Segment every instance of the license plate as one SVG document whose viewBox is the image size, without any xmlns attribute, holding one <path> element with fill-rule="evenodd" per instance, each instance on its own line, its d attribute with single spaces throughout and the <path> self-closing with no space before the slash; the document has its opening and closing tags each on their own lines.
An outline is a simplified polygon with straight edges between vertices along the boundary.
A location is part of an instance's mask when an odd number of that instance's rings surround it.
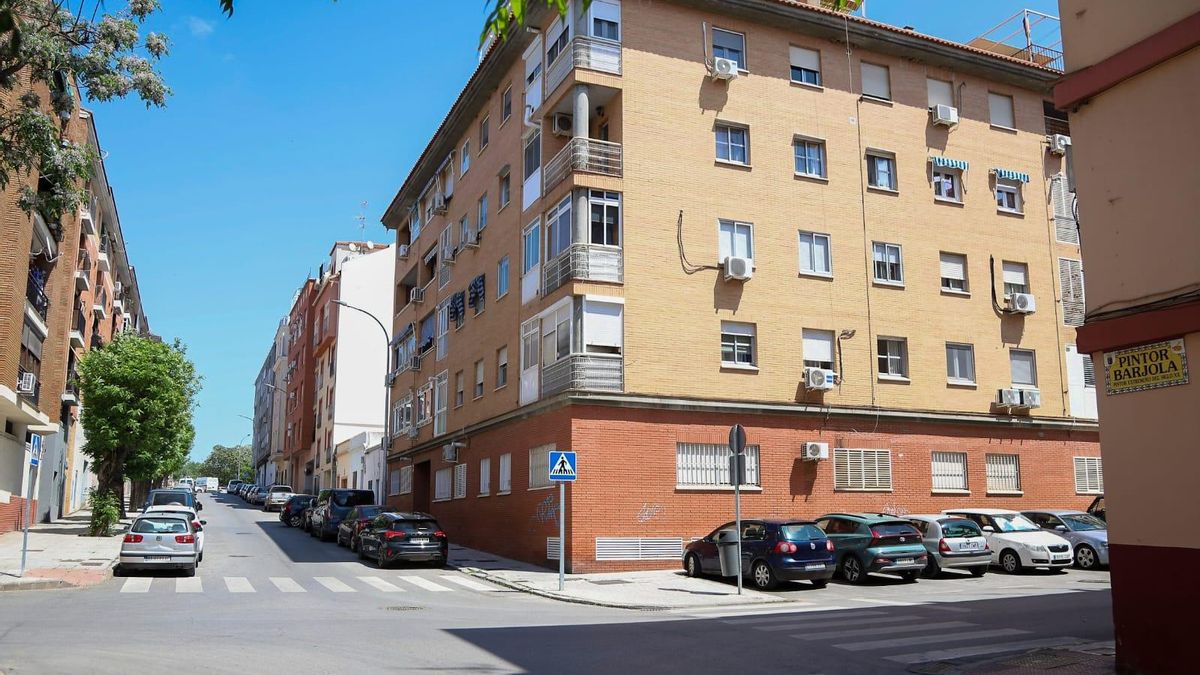
<svg viewBox="0 0 1200 675">
<path fill-rule="evenodd" d="M 978 543 L 972 542 L 965 542 L 960 545 L 961 550 L 979 550 L 980 546 Z"/>
<path fill-rule="evenodd" d="M 170 559 L 170 556 L 146 556 L 143 558 L 147 561 L 165 561 Z"/>
<path fill-rule="evenodd" d="M 808 564 L 805 566 L 805 570 L 821 570 L 825 569 L 825 565 L 822 563 L 818 563 L 814 564 Z"/>
<path fill-rule="evenodd" d="M 899 559 L 895 562 L 900 565 L 909 565 L 914 563 L 914 558 L 906 558 L 904 559 Z"/>
<path fill-rule="evenodd" d="M 414 538 L 410 541 L 415 544 L 425 544 L 429 542 L 429 538 Z"/>
</svg>

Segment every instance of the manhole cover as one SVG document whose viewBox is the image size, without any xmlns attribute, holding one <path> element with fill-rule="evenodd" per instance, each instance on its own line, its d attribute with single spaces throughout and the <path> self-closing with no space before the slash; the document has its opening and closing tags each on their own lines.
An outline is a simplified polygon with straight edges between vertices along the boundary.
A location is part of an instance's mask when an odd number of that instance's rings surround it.
<svg viewBox="0 0 1200 675">
<path fill-rule="evenodd" d="M 595 585 L 603 585 L 601 586 L 612 585 L 628 584 L 633 583 L 627 580 L 615 579 L 608 579 L 606 580 L 589 580 L 589 582 Z"/>
<path fill-rule="evenodd" d="M 388 611 L 413 611 L 423 609 L 422 607 L 416 606 L 387 606 L 385 609 Z"/>
<path fill-rule="evenodd" d="M 1006 665 L 1021 668 L 1032 668 L 1046 670 L 1077 664 L 1083 661 L 1082 657 L 1068 652 L 1054 651 L 1037 651 L 1002 662 Z"/>
</svg>

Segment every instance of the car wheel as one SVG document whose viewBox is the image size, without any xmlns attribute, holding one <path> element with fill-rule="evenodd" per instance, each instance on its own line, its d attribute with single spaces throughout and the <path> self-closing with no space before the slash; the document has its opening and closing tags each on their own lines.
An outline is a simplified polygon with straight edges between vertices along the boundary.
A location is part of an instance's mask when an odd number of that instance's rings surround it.
<svg viewBox="0 0 1200 675">
<path fill-rule="evenodd" d="M 840 571 L 843 579 L 852 584 L 859 584 L 864 582 L 866 575 L 863 571 L 861 563 L 855 555 L 851 554 L 847 554 L 843 559 L 840 566 Z"/>
<path fill-rule="evenodd" d="M 365 553 L 361 545 L 357 549 L 356 553 L 359 560 L 366 560 L 367 558 Z"/>
<path fill-rule="evenodd" d="M 769 590 L 773 589 L 777 586 L 778 582 L 777 578 L 769 564 L 761 560 L 753 564 L 751 570 L 751 574 L 754 585 L 760 590 Z"/>
<path fill-rule="evenodd" d="M 120 577 L 124 576 L 124 571 L 119 564 L 112 568 L 112 573 L 113 577 Z"/>
<path fill-rule="evenodd" d="M 976 577 L 981 577 L 985 575 L 988 570 L 988 566 L 978 566 L 970 568 L 971 574 Z"/>
<path fill-rule="evenodd" d="M 201 551 L 199 555 L 197 560 L 197 564 L 201 563 L 204 559 L 204 555 L 202 551 Z"/>
<path fill-rule="evenodd" d="M 810 581 L 813 587 L 820 589 L 825 588 L 828 584 L 828 579 L 814 579 Z"/>
<path fill-rule="evenodd" d="M 922 574 L 927 578 L 933 578 L 938 576 L 943 571 L 933 555 L 929 555 L 927 565 Z"/>
<path fill-rule="evenodd" d="M 1081 545 L 1076 549 L 1075 562 L 1078 567 L 1085 570 L 1091 570 L 1095 569 L 1099 566 L 1098 557 L 1094 549 L 1087 545 Z"/>
<path fill-rule="evenodd" d="M 686 576 L 693 578 L 699 578 L 702 574 L 702 567 L 698 556 L 694 553 L 690 553 L 685 558 L 684 565 Z"/>
<path fill-rule="evenodd" d="M 196 570 L 196 565 L 192 565 L 194 566 L 189 567 L 184 570 L 184 576 L 189 577 L 194 577 L 196 574 L 197 568 Z"/>
<path fill-rule="evenodd" d="M 1000 560 L 1000 565 L 1005 572 L 1011 574 L 1018 574 L 1022 569 L 1022 565 L 1018 554 L 1014 551 L 1010 549 L 1006 549 L 1001 553 Z"/>
<path fill-rule="evenodd" d="M 288 521 L 290 526 L 295 527 L 300 527 L 302 524 L 302 517 L 298 516 L 292 516 Z"/>
<path fill-rule="evenodd" d="M 352 536 L 349 543 L 349 547 L 352 552 L 358 552 L 359 546 L 357 542 L 357 538 Z"/>
<path fill-rule="evenodd" d="M 386 563 L 384 555 L 384 551 L 382 545 L 377 549 L 376 556 L 376 564 L 379 569 L 386 569 Z"/>
<path fill-rule="evenodd" d="M 916 581 L 920 572 L 919 570 L 910 570 L 908 571 L 904 571 L 900 573 L 900 576 L 903 581 L 911 583 Z"/>
</svg>

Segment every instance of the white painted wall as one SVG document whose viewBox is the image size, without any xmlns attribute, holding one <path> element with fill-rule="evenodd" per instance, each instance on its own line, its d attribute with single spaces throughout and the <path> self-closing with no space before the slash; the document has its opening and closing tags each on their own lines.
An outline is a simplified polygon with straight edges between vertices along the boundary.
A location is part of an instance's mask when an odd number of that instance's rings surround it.
<svg viewBox="0 0 1200 675">
<path fill-rule="evenodd" d="M 337 332 L 334 395 L 333 444 L 338 444 L 360 433 L 368 431 L 382 432 L 385 418 L 384 400 L 388 347 L 383 331 L 371 318 L 355 310 L 339 306 L 337 316 Z M 395 260 L 395 253 L 393 245 L 342 260 L 339 299 L 371 313 L 387 326 L 391 325 Z"/>
</svg>

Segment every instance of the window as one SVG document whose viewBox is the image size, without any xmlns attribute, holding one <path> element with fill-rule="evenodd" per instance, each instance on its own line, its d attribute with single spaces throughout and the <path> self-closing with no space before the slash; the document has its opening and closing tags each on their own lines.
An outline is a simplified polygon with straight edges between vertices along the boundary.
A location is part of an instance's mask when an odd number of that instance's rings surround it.
<svg viewBox="0 0 1200 675">
<path fill-rule="evenodd" d="M 474 372 L 475 372 L 474 394 L 474 398 L 478 399 L 482 397 L 484 392 L 484 379 L 485 373 L 484 362 L 482 359 L 475 362 Z"/>
<path fill-rule="evenodd" d="M 536 220 L 525 229 L 523 236 L 523 262 L 522 275 L 528 274 L 533 267 L 537 266 L 540 262 L 540 222 Z"/>
<path fill-rule="evenodd" d="M 804 138 L 795 138 L 793 143 L 794 149 L 794 157 L 795 173 L 799 175 L 822 178 L 826 177 L 825 168 L 825 145 L 823 141 Z"/>
<path fill-rule="evenodd" d="M 677 443 L 677 487 L 726 487 L 732 485 L 730 473 L 729 459 L 730 453 L 727 445 L 719 444 Z M 759 445 L 748 445 L 745 450 L 746 460 L 745 485 L 760 486 L 759 469 Z"/>
<path fill-rule="evenodd" d="M 499 457 L 498 484 L 498 494 L 508 494 L 511 490 L 511 453 L 504 453 Z"/>
<path fill-rule="evenodd" d="M 443 501 L 451 499 L 452 493 L 452 468 L 448 467 L 435 471 L 435 478 L 434 501 Z"/>
<path fill-rule="evenodd" d="M 933 170 L 933 182 L 935 198 L 946 201 L 961 202 L 962 200 L 959 171 L 945 168 L 941 168 Z"/>
<path fill-rule="evenodd" d="M 548 35 L 554 39 L 547 41 L 547 56 L 546 61 L 547 65 L 553 64 L 566 48 L 570 40 L 570 25 L 564 23 L 561 19 L 557 19 L 548 32 Z"/>
<path fill-rule="evenodd" d="M 460 160 L 460 171 L 459 175 L 462 176 L 466 174 L 470 167 L 470 141 L 468 138 L 462 146 Z"/>
<path fill-rule="evenodd" d="M 966 256 L 959 254 L 941 252 L 940 257 L 940 266 L 941 288 L 944 292 L 968 293 L 966 269 Z"/>
<path fill-rule="evenodd" d="M 885 100 L 891 100 L 889 71 L 889 67 L 862 62 L 861 67 L 862 94 L 868 97 Z"/>
<path fill-rule="evenodd" d="M 820 56 L 817 50 L 794 46 L 790 46 L 791 82 L 821 86 L 820 63 Z"/>
<path fill-rule="evenodd" d="M 389 472 L 388 495 L 392 496 L 400 494 L 400 469 L 394 469 Z"/>
<path fill-rule="evenodd" d="M 1009 296 L 1018 293 L 1028 293 L 1027 269 L 1027 265 L 1023 263 L 1004 261 L 1002 265 L 1004 288 L 1004 295 Z"/>
<path fill-rule="evenodd" d="M 446 433 L 447 422 L 448 386 L 448 373 L 445 370 L 436 377 L 434 395 L 434 436 Z"/>
<path fill-rule="evenodd" d="M 506 87 L 502 94 L 501 103 L 502 124 L 508 120 L 512 113 L 512 89 L 511 84 Z"/>
<path fill-rule="evenodd" d="M 510 173 L 506 169 L 499 177 L 499 208 L 502 209 L 508 205 L 511 199 L 511 188 Z"/>
<path fill-rule="evenodd" d="M 413 479 L 413 468 L 410 464 L 409 466 L 400 467 L 399 490 L 399 494 L 408 494 L 412 492 L 413 487 L 412 483 Z"/>
<path fill-rule="evenodd" d="M 485 192 L 479 199 L 477 211 L 477 232 L 481 232 L 487 227 L 488 213 L 488 194 Z"/>
<path fill-rule="evenodd" d="M 527 180 L 537 172 L 540 168 L 541 154 L 540 149 L 541 134 L 538 132 L 531 135 L 525 140 L 523 157 L 524 159 L 524 178 Z"/>
<path fill-rule="evenodd" d="M 455 394 L 454 405 L 456 408 L 462 406 L 464 402 L 464 383 L 465 381 L 464 372 L 460 370 L 455 374 Z"/>
<path fill-rule="evenodd" d="M 819 368 L 833 371 L 834 361 L 833 355 L 834 347 L 834 331 L 804 328 L 802 332 L 802 351 L 805 367 Z"/>
<path fill-rule="evenodd" d="M 451 278 L 451 266 L 450 262 L 454 257 L 455 251 L 452 225 L 448 225 L 439 235 L 440 257 L 438 268 L 438 286 L 439 290 L 445 287 L 449 282 Z"/>
<path fill-rule="evenodd" d="M 1010 365 L 1012 384 L 1016 386 L 1028 386 L 1032 387 L 1037 385 L 1035 352 L 1032 350 L 1010 349 Z"/>
<path fill-rule="evenodd" d="M 496 385 L 497 390 L 507 385 L 507 378 L 508 358 L 507 345 L 497 350 Z"/>
<path fill-rule="evenodd" d="M 932 488 L 934 491 L 947 490 L 967 491 L 968 487 L 967 478 L 967 453 L 951 452 L 932 452 L 931 459 Z"/>
<path fill-rule="evenodd" d="M 755 362 L 755 324 L 721 321 L 721 361 L 723 366 L 753 366 Z"/>
<path fill-rule="evenodd" d="M 569 196 L 564 199 L 547 215 L 546 257 L 549 262 L 569 248 L 572 241 L 572 200 Z"/>
<path fill-rule="evenodd" d="M 1075 490 L 1077 494 L 1104 494 L 1103 482 L 1102 461 L 1100 457 L 1074 457 Z"/>
<path fill-rule="evenodd" d="M 465 215 L 460 219 L 459 226 L 459 234 L 458 249 L 461 249 L 468 244 L 476 241 L 476 237 L 469 216 Z"/>
<path fill-rule="evenodd" d="M 480 144 L 479 151 L 481 154 L 488 145 L 490 140 L 490 116 L 485 116 L 481 121 L 479 127 Z"/>
<path fill-rule="evenodd" d="M 800 269 L 801 273 L 827 276 L 831 276 L 831 265 L 830 236 L 826 234 L 799 231 Z"/>
<path fill-rule="evenodd" d="M 903 285 L 902 253 L 900 245 L 878 242 L 873 242 L 874 280 L 879 283 Z"/>
<path fill-rule="evenodd" d="M 907 358 L 906 339 L 900 338 L 879 338 L 877 342 L 878 354 L 878 367 L 880 376 L 887 377 L 907 377 Z"/>
<path fill-rule="evenodd" d="M 748 164 L 748 128 L 719 123 L 715 126 L 716 146 L 716 155 L 718 160 L 742 164 Z"/>
<path fill-rule="evenodd" d="M 590 243 L 616 247 L 620 246 L 620 193 L 592 189 L 589 193 L 590 217 Z"/>
<path fill-rule="evenodd" d="M 434 383 L 430 381 L 418 389 L 416 396 L 416 422 L 418 426 L 426 425 L 432 419 L 433 401 L 433 391 Z"/>
<path fill-rule="evenodd" d="M 615 21 L 598 17 L 593 17 L 592 26 L 592 36 L 595 37 L 615 41 L 619 41 L 619 24 Z"/>
<path fill-rule="evenodd" d="M 466 497 L 467 487 L 467 464 L 463 463 L 454 466 L 454 472 L 453 499 L 462 499 Z"/>
<path fill-rule="evenodd" d="M 898 185 L 896 176 L 894 155 L 867 153 L 868 183 L 869 187 L 895 191 Z"/>
<path fill-rule="evenodd" d="M 988 97 L 991 125 L 1011 129 L 1015 129 L 1013 98 L 1010 96 L 989 92 Z"/>
<path fill-rule="evenodd" d="M 726 58 L 736 62 L 739 70 L 746 70 L 745 51 L 745 38 L 743 34 L 721 29 L 712 28 L 712 52 L 714 58 Z"/>
<path fill-rule="evenodd" d="M 987 489 L 988 493 L 1008 493 L 1021 491 L 1019 459 L 1019 455 L 1005 454 L 986 454 L 986 463 Z"/>
<path fill-rule="evenodd" d="M 1017 213 L 1023 213 L 1023 203 L 1021 195 L 1020 184 L 1018 183 L 998 178 L 996 181 L 995 192 L 997 205 L 997 209 L 1004 212 Z"/>
<path fill-rule="evenodd" d="M 834 448 L 834 490 L 892 491 L 891 455 L 890 450 L 856 449 Z"/>
<path fill-rule="evenodd" d="M 1059 257 L 1058 261 L 1064 324 L 1071 326 L 1082 326 L 1084 321 L 1085 307 L 1082 266 L 1081 261 Z"/>
<path fill-rule="evenodd" d="M 509 257 L 505 256 L 497 263 L 497 299 L 504 297 L 508 293 L 509 287 Z"/>
<path fill-rule="evenodd" d="M 729 257 L 739 257 L 753 259 L 753 244 L 752 223 L 726 220 L 719 220 L 719 258 L 722 262 Z"/>
<path fill-rule="evenodd" d="M 521 329 L 521 342 L 520 365 L 522 371 L 536 367 L 539 359 L 539 319 L 535 318 L 522 324 Z"/>
<path fill-rule="evenodd" d="M 529 449 L 529 489 L 533 489 L 551 486 L 552 482 L 549 478 L 549 452 L 556 449 L 555 444 L 548 444 Z"/>
<path fill-rule="evenodd" d="M 582 347 L 585 352 L 607 354 L 621 354 L 623 349 L 623 323 L 624 305 L 619 303 L 603 302 L 584 298 L 582 317 Z"/>
<path fill-rule="evenodd" d="M 484 458 L 480 460 L 479 469 L 479 496 L 485 496 L 490 494 L 490 470 L 491 462 L 490 458 Z"/>
<path fill-rule="evenodd" d="M 449 313 L 451 300 L 446 298 L 438 307 L 437 312 L 437 329 L 436 352 L 436 360 L 440 361 L 445 358 L 448 350 Z"/>
<path fill-rule="evenodd" d="M 1095 372 L 1092 357 L 1086 354 L 1084 355 L 1080 355 L 1083 367 L 1083 379 L 1085 388 L 1095 388 L 1096 384 Z"/>
<path fill-rule="evenodd" d="M 927 100 L 929 108 L 933 109 L 938 105 L 944 105 L 955 107 L 952 86 L 951 82 L 932 78 L 927 78 Z"/>
<path fill-rule="evenodd" d="M 975 377 L 973 351 L 973 346 L 968 344 L 946 343 L 947 378 L 950 383 L 959 384 L 975 384 Z"/>
<path fill-rule="evenodd" d="M 543 366 L 549 366 L 568 356 L 571 351 L 571 318 L 572 306 L 568 303 L 558 309 L 542 320 L 542 352 Z"/>
</svg>

